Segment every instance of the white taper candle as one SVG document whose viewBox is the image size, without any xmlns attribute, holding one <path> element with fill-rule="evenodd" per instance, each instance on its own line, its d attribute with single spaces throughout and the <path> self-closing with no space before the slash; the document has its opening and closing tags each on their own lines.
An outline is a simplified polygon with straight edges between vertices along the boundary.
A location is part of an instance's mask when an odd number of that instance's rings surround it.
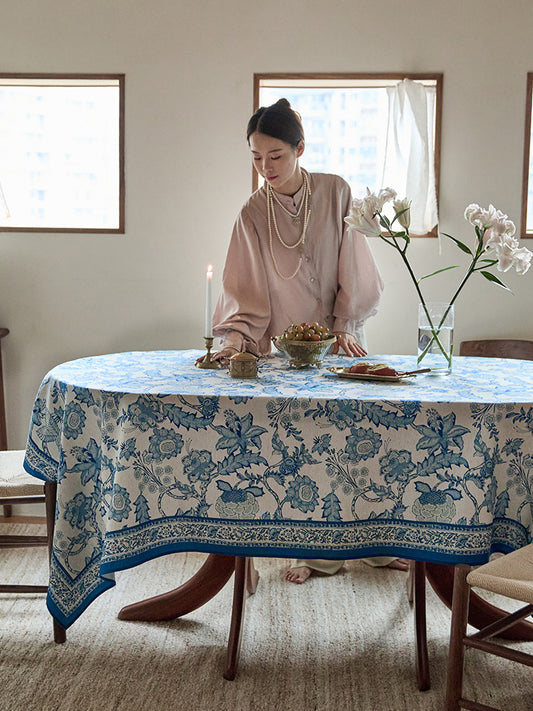
<svg viewBox="0 0 533 711">
<path fill-rule="evenodd" d="M 208 264 L 206 276 L 206 294 L 205 317 L 205 338 L 213 338 L 212 323 L 212 288 L 213 266 Z"/>
</svg>

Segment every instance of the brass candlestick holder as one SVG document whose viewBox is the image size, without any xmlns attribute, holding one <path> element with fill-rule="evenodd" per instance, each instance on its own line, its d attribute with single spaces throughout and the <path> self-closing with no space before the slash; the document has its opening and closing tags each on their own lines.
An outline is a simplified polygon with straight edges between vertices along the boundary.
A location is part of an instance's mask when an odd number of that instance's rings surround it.
<svg viewBox="0 0 533 711">
<path fill-rule="evenodd" d="M 213 337 L 204 337 L 205 344 L 207 351 L 205 356 L 200 360 L 196 364 L 197 367 L 207 369 L 219 369 L 221 366 L 219 362 L 211 360 L 211 350 L 213 343 Z"/>
</svg>

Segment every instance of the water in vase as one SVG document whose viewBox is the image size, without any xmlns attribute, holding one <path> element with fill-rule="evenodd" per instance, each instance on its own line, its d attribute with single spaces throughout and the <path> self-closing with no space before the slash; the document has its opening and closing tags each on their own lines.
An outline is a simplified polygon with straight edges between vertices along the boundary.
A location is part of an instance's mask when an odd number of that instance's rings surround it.
<svg viewBox="0 0 533 711">
<path fill-rule="evenodd" d="M 432 375 L 444 375 L 451 373 L 453 339 L 453 328 L 442 327 L 438 334 L 438 341 L 433 336 L 433 331 L 429 328 L 418 328 L 418 367 L 430 367 Z M 433 338 L 433 343 L 428 347 Z"/>
</svg>

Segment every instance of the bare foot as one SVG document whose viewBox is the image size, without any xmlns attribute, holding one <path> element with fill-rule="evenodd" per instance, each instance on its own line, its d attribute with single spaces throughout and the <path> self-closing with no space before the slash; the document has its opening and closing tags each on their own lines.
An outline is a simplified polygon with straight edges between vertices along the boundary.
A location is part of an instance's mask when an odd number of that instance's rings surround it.
<svg viewBox="0 0 533 711">
<path fill-rule="evenodd" d="M 285 575 L 286 580 L 298 584 L 303 584 L 310 576 L 312 572 L 312 569 L 306 566 L 298 566 L 300 567 L 290 568 Z"/>
<path fill-rule="evenodd" d="M 396 569 L 400 570 L 405 571 L 405 572 L 409 570 L 409 565 L 408 561 L 404 559 L 399 558 L 390 562 L 387 566 L 388 567 L 392 569 Z"/>
</svg>

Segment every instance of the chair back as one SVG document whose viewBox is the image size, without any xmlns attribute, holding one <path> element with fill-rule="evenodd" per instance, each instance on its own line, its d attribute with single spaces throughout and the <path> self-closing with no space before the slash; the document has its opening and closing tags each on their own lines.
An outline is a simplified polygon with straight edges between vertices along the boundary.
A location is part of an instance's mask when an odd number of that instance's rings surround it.
<svg viewBox="0 0 533 711">
<path fill-rule="evenodd" d="M 477 340 L 463 341 L 460 345 L 460 350 L 459 355 L 467 356 L 517 359 L 528 360 L 533 360 L 533 341 L 529 340 L 511 339 L 490 339 L 488 340 Z"/>
</svg>

